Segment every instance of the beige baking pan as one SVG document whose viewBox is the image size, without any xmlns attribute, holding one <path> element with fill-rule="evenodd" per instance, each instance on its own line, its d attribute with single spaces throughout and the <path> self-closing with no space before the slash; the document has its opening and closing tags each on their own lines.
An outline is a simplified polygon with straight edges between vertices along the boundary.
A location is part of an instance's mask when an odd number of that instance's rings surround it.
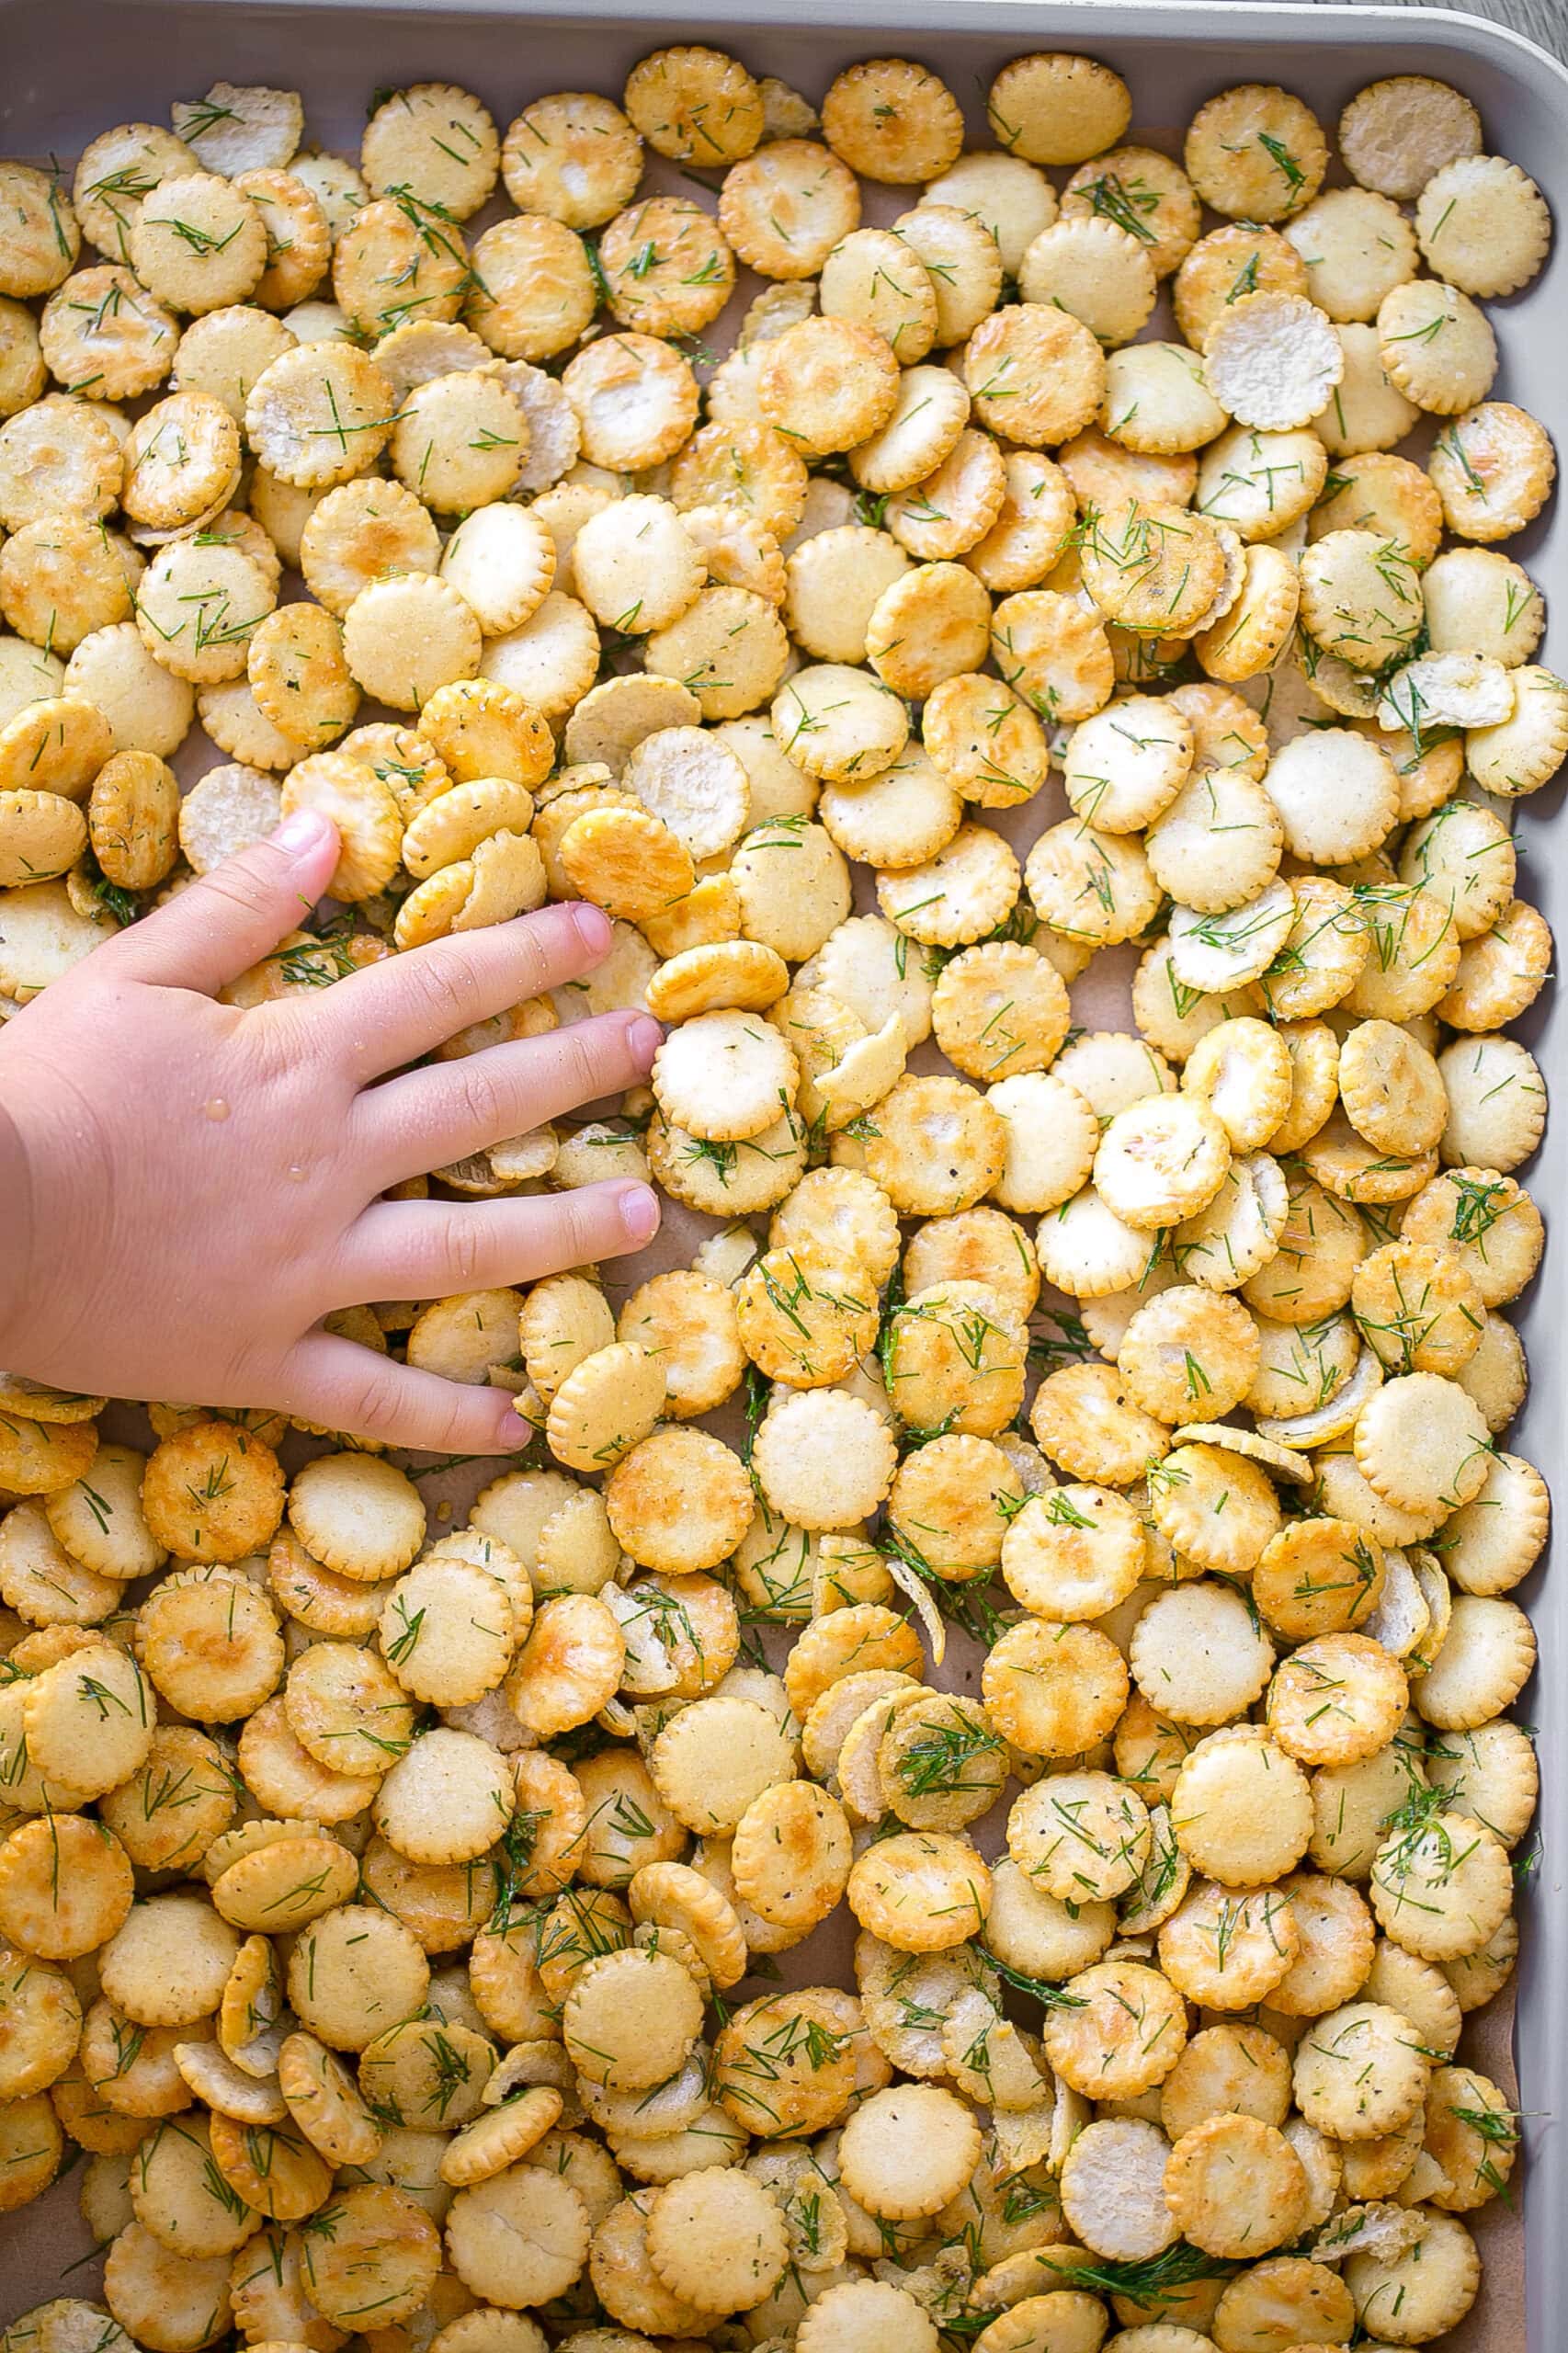
<svg viewBox="0 0 1568 2353">
<path fill-rule="evenodd" d="M 716 40 L 817 99 L 840 67 L 865 55 L 907 52 L 940 72 L 968 109 L 971 143 L 988 144 L 983 94 L 1000 63 L 1030 47 L 1085 51 L 1117 67 L 1132 86 L 1136 134 L 1164 145 L 1209 95 L 1233 82 L 1276 79 L 1300 93 L 1329 125 L 1354 90 L 1380 74 L 1424 71 L 1460 87 L 1482 110 L 1488 145 L 1528 170 L 1551 200 L 1559 233 L 1551 265 L 1521 297 L 1493 306 L 1503 358 L 1494 397 L 1519 402 L 1568 439 L 1568 70 L 1515 34 L 1465 15 L 1426 8 L 1236 5 L 1099 5 L 1096 0 L 770 0 L 754 15 L 741 0 L 699 0 L 672 15 L 647 0 L 563 0 L 538 9 L 508 0 L 0 0 L 0 153 L 70 165 L 93 133 L 124 119 L 167 121 L 171 99 L 199 95 L 215 79 L 269 82 L 302 90 L 312 142 L 356 155 L 372 88 L 449 79 L 479 92 L 502 124 L 541 92 L 574 87 L 618 92 L 628 68 L 650 47 L 682 39 Z M 1539 1735 L 1542 1785 L 1534 1867 L 1521 1893 L 1523 1939 L 1514 2040 L 1528 2154 L 1522 2194 L 1526 2228 L 1500 2203 L 1483 2218 L 1484 2294 L 1468 2321 L 1444 2343 L 1470 2353 L 1551 2353 L 1568 2347 L 1568 1603 L 1544 1563 L 1522 1594 L 1540 1635 L 1540 1671 L 1520 1711 Z M 1528 1179 L 1549 1217 L 1549 1254 L 1518 1317 L 1533 1372 L 1530 1398 L 1507 1442 L 1540 1465 L 1555 1488 L 1568 1480 L 1568 1381 L 1559 1347 L 1568 1328 L 1568 1284 L 1551 1212 L 1568 1211 L 1568 1118 L 1559 1109 Z M 45 2296 L 97 2293 L 99 2273 L 78 2217 L 73 2180 L 0 2223 L 0 2324 Z M 1562 782 L 1519 806 L 1520 892 L 1568 935 L 1568 836 L 1552 843 L 1563 795 Z M 1561 497 L 1509 551 L 1526 563 L 1548 600 L 1545 662 L 1568 669 L 1568 518 Z M 1547 990 L 1520 1026 L 1559 1104 L 1568 1104 L 1568 1036 Z M 478 1466 L 424 1488 L 464 1506 L 487 1473 Z M 655 1254 L 661 1264 L 691 1246 L 670 1221 Z M 1503 2021 L 1494 2019 L 1484 2064 L 1497 2065 Z"/>
</svg>

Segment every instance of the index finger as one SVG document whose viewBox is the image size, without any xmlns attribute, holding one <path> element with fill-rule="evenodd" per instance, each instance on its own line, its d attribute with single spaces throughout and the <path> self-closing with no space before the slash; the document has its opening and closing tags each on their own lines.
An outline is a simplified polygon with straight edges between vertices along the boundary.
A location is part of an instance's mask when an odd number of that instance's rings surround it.
<svg viewBox="0 0 1568 2353">
<path fill-rule="evenodd" d="M 307 1009 L 312 1049 L 335 1054 L 360 1085 L 416 1060 L 467 1028 L 584 974 L 602 961 L 612 939 L 608 919 L 596 907 L 569 902 L 485 928 L 453 935 L 353 972 L 314 997 Z"/>
</svg>

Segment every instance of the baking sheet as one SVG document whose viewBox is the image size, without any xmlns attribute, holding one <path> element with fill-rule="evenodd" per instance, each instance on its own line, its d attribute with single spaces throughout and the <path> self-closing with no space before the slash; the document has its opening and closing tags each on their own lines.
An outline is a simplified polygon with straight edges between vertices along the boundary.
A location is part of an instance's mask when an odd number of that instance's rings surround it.
<svg viewBox="0 0 1568 2353">
<path fill-rule="evenodd" d="M 1453 81 L 1481 107 L 1490 146 L 1524 166 L 1554 199 L 1562 231 L 1568 178 L 1568 73 L 1514 35 L 1450 12 L 1337 7 L 1030 6 L 1012 0 L 949 0 L 938 10 L 906 0 L 771 0 L 766 22 L 754 24 L 723 0 L 699 0 L 671 19 L 651 0 L 629 0 L 610 16 L 568 1 L 547 13 L 430 0 L 0 0 L 0 149 L 21 157 L 74 159 L 87 137 L 118 119 L 166 119 L 170 102 L 220 78 L 294 84 L 305 92 L 309 138 L 356 155 L 370 85 L 449 78 L 477 90 L 504 125 L 528 99 L 551 88 L 616 88 L 631 63 L 657 41 L 709 38 L 734 46 L 756 73 L 776 73 L 817 99 L 835 72 L 858 56 L 904 50 L 942 73 L 967 109 L 971 143 L 987 144 L 983 92 L 1000 63 L 1028 47 L 1083 48 L 1119 67 L 1134 91 L 1133 137 L 1183 123 L 1212 90 L 1246 78 L 1285 82 L 1330 122 L 1352 91 L 1382 72 L 1426 71 Z M 1528 2341 L 1540 2353 L 1563 2345 L 1564 2252 L 1554 2222 L 1568 2211 L 1568 2167 L 1562 2122 L 1568 2088 L 1568 2040 L 1555 2025 L 1568 1995 L 1568 1923 L 1563 1898 L 1568 1764 L 1561 1721 L 1568 1631 L 1544 1562 L 1522 1593 L 1541 1642 L 1539 1675 L 1517 1711 L 1538 1732 L 1542 1779 L 1539 1869 L 1523 1893 L 1517 2044 L 1526 2108 L 1528 2259 L 1518 2208 L 1499 2200 L 1473 2219 L 1485 2266 L 1481 2300 L 1444 2344 L 1469 2353 L 1514 2353 Z M 1550 267 L 1523 296 L 1495 306 L 1504 360 L 1495 392 L 1534 410 L 1562 442 L 1568 416 L 1568 262 L 1560 239 Z M 97 2294 L 100 2277 L 68 2177 L 45 2199 L 0 2221 L 0 2323 L 52 2293 Z M 1562 1468 L 1565 1382 L 1548 1326 L 1564 1305 L 1556 1234 L 1549 1233 L 1547 1265 L 1517 1318 L 1532 1362 L 1533 1392 L 1508 1441 L 1557 1481 Z M 1520 890 L 1562 934 L 1568 922 L 1568 885 L 1548 843 L 1564 790 L 1560 783 L 1519 811 Z M 1560 598 L 1568 610 L 1568 528 L 1552 508 L 1510 546 L 1544 590 L 1550 612 L 1544 659 L 1564 668 Z M 1074 1020 L 1089 1027 L 1128 1027 L 1124 961 L 1105 958 L 1073 989 Z M 703 1222 L 667 1204 L 665 1227 L 648 1254 L 608 1269 L 612 1300 L 660 1266 L 687 1263 Z M 1469 2027 L 1465 2054 L 1508 2086 L 1514 2003 L 1507 1994 Z M 844 1975 L 851 1939 L 841 1917 L 786 1958 L 796 1983 Z M 1558 1118 L 1526 1177 L 1549 1210 L 1568 1197 L 1568 1147 Z M 1568 1080 L 1568 1050 L 1548 1021 L 1549 991 L 1518 1028 L 1555 1090 Z M 433 1512 L 459 1516 L 490 1472 L 474 1466 L 421 1483 Z M 1055 784 L 1013 821 L 1026 840 L 1063 813 Z M 954 1643 L 939 1680 L 973 1688 L 976 1656 Z"/>
</svg>

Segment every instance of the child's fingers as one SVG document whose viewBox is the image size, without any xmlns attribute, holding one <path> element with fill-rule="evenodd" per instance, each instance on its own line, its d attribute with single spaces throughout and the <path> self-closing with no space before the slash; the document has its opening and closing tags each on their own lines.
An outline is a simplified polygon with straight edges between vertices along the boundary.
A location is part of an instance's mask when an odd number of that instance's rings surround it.
<svg viewBox="0 0 1568 2353">
<path fill-rule="evenodd" d="M 502 924 L 449 937 L 347 975 L 307 1006 L 312 1051 L 331 1054 L 335 1033 L 349 1071 L 362 1083 L 412 1062 L 468 1027 L 585 974 L 602 961 L 611 938 L 609 921 L 597 907 L 565 903 Z"/>
<path fill-rule="evenodd" d="M 639 1249 L 650 1240 L 660 1221 L 657 1197 L 648 1186 L 605 1182 L 548 1196 L 471 1205 L 381 1202 L 372 1205 L 349 1231 L 338 1260 L 341 1275 L 356 1300 L 448 1297 L 463 1292 L 525 1282 Z"/>
<path fill-rule="evenodd" d="M 616 1012 L 564 1027 L 538 1039 L 509 1043 L 407 1073 L 361 1094 L 353 1108 L 351 1149 L 361 1155 L 368 1187 L 379 1191 L 411 1176 L 456 1162 L 503 1140 L 522 1133 L 585 1102 L 618 1092 L 645 1077 L 662 1037 L 659 1025 L 646 1015 Z"/>
<path fill-rule="evenodd" d="M 273 950 L 324 895 L 339 854 L 336 829 L 314 812 L 299 811 L 286 820 L 272 835 L 229 858 L 110 942 L 108 951 L 129 978 L 212 994 Z"/>
<path fill-rule="evenodd" d="M 506 1453 L 523 1447 L 531 1434 L 513 1409 L 508 1392 L 456 1383 L 403 1366 L 347 1340 L 318 1332 L 302 1340 L 286 1362 L 278 1404 L 290 1413 L 327 1427 L 399 1446 L 438 1453 L 471 1454 Z"/>
</svg>

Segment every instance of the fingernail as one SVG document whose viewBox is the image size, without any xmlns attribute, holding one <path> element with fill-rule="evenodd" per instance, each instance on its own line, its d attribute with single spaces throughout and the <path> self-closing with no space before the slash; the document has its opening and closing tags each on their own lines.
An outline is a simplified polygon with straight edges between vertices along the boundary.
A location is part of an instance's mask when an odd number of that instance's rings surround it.
<svg viewBox="0 0 1568 2353">
<path fill-rule="evenodd" d="M 315 810 L 299 809 L 285 817 L 272 835 L 273 846 L 290 854 L 301 854 L 324 846 L 330 829 L 328 821 Z"/>
<path fill-rule="evenodd" d="M 601 956 L 608 951 L 612 936 L 609 919 L 600 908 L 585 903 L 573 904 L 570 911 L 572 924 L 584 948 L 596 956 Z"/>
<path fill-rule="evenodd" d="M 628 1188 L 621 1196 L 620 1209 L 623 1224 L 630 1238 L 640 1244 L 650 1240 L 659 1225 L 660 1213 L 657 1198 L 648 1187 L 636 1186 Z"/>
<path fill-rule="evenodd" d="M 642 1017 L 634 1021 L 628 1032 L 628 1046 L 636 1066 L 643 1070 L 649 1069 L 663 1041 L 663 1031 L 658 1022 L 649 1017 Z"/>
</svg>

